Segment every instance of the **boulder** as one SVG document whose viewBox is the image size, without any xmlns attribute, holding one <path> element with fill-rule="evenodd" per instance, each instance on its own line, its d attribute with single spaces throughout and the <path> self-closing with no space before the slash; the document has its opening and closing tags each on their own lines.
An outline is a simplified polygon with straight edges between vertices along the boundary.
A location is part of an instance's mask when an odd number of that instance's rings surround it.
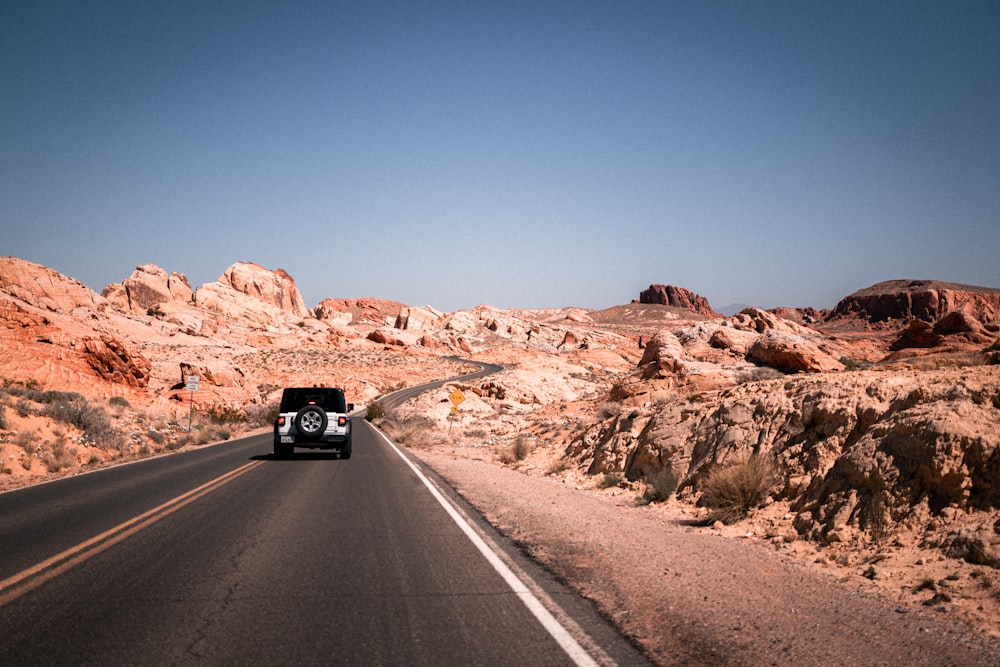
<svg viewBox="0 0 1000 667">
<path fill-rule="evenodd" d="M 711 336 L 708 344 L 714 348 L 728 350 L 740 356 L 745 356 L 759 337 L 759 334 L 749 331 L 728 327 L 719 327 Z"/>
<path fill-rule="evenodd" d="M 814 342 L 802 336 L 783 332 L 769 331 L 757 339 L 748 352 L 748 358 L 757 363 L 785 371 L 826 372 L 841 371 L 845 368 L 843 364 L 824 351 Z"/>
</svg>

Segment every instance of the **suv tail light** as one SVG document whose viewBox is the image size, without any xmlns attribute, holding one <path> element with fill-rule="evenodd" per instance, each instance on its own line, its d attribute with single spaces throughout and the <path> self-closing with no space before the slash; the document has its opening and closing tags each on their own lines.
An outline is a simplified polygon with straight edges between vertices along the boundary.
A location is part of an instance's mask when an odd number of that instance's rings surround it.
<svg viewBox="0 0 1000 667">
<path fill-rule="evenodd" d="M 342 427 L 346 426 L 347 422 L 347 417 L 345 416 L 340 416 L 338 419 L 338 427 Z"/>
<path fill-rule="evenodd" d="M 279 416 L 277 420 L 277 425 L 280 427 L 285 425 L 285 417 L 283 416 Z"/>
</svg>

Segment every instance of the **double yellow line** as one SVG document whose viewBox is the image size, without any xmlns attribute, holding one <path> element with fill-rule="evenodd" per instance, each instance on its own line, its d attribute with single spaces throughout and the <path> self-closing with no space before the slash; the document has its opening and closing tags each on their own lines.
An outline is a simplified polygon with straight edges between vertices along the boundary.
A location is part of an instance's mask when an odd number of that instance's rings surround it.
<svg viewBox="0 0 1000 667">
<path fill-rule="evenodd" d="M 0 607 L 7 604 L 136 533 L 241 476 L 259 465 L 263 461 L 252 461 L 236 469 L 87 540 L 0 582 Z"/>
</svg>

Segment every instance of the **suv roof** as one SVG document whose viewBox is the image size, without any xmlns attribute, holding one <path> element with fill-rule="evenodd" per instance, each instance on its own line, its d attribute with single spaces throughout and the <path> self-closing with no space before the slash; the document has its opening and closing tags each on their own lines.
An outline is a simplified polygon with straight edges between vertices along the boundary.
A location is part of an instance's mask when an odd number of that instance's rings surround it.
<svg viewBox="0 0 1000 667">
<path fill-rule="evenodd" d="M 307 388 L 287 388 L 283 390 L 280 409 L 280 413 L 297 412 L 307 405 L 316 405 L 322 408 L 325 412 L 334 413 L 347 413 L 346 402 L 343 390 L 338 388 L 320 387 L 311 387 Z"/>
</svg>

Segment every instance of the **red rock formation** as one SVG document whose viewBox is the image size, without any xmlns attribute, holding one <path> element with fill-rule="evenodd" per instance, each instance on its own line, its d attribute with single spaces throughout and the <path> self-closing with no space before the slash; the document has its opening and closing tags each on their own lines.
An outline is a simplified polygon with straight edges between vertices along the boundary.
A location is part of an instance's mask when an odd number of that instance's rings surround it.
<svg viewBox="0 0 1000 667">
<path fill-rule="evenodd" d="M 69 312 L 79 307 L 95 308 L 104 303 L 104 299 L 82 283 L 41 265 L 13 257 L 0 257 L 0 291 L 26 303 L 54 312 Z"/>
<path fill-rule="evenodd" d="M 152 307 L 163 303 L 178 302 L 188 305 L 192 299 L 192 290 L 185 275 L 176 273 L 168 273 L 163 269 L 152 264 L 138 266 L 131 276 L 121 283 L 108 284 L 101 293 L 110 302 L 123 310 L 139 314 L 147 314 Z"/>
<path fill-rule="evenodd" d="M 293 279 L 283 268 L 271 271 L 251 262 L 239 262 L 234 264 L 220 277 L 219 282 L 237 291 L 260 300 L 276 307 L 287 314 L 302 317 L 310 314 Z"/>
<path fill-rule="evenodd" d="M 315 313 L 318 320 L 340 322 L 347 324 L 368 322 L 382 324 L 392 321 L 405 306 L 401 303 L 388 300 L 373 298 L 345 299 L 335 298 L 328 298 L 323 300 L 316 306 Z"/>
<path fill-rule="evenodd" d="M 844 370 L 844 365 L 829 354 L 825 352 L 814 342 L 802 336 L 778 331 L 768 331 L 753 344 L 748 352 L 748 358 L 764 365 L 787 371 L 828 372 Z"/>
<path fill-rule="evenodd" d="M 716 316 L 707 299 L 684 288 L 659 284 L 652 284 L 649 288 L 640 292 L 639 304 L 658 304 L 687 309 L 709 317 Z"/>
<path fill-rule="evenodd" d="M 129 350 L 123 342 L 107 335 L 97 338 L 88 338 L 83 340 L 84 355 L 91 368 L 104 380 L 136 388 L 144 388 L 148 386 L 151 368 L 150 362 L 138 352 Z"/>
<path fill-rule="evenodd" d="M 915 318 L 930 323 L 936 322 L 951 311 L 963 310 L 982 323 L 996 322 L 1000 317 L 1000 289 L 987 288 L 932 281 L 895 280 L 880 283 L 857 292 L 841 300 L 830 314 L 829 320 L 854 318 L 873 323 L 893 321 L 907 322 Z"/>
</svg>

